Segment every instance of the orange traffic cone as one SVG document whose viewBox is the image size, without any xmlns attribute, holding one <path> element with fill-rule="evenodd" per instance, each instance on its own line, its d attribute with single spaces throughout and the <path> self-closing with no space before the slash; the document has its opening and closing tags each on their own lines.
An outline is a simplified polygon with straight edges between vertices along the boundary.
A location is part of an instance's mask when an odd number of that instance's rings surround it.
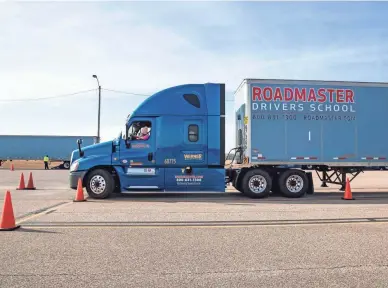
<svg viewBox="0 0 388 288">
<path fill-rule="evenodd" d="M 25 174 L 21 173 L 19 187 L 15 190 L 25 190 L 25 184 L 24 175 Z"/>
<path fill-rule="evenodd" d="M 80 178 L 79 177 L 78 181 L 76 197 L 73 201 L 74 202 L 82 202 L 86 201 L 86 198 L 85 200 L 83 191 L 82 182 Z"/>
<path fill-rule="evenodd" d="M 3 207 L 2 216 L 0 222 L 0 231 L 11 231 L 16 229 L 20 227 L 20 225 L 16 226 L 15 221 L 14 213 L 13 212 L 13 208 L 12 204 L 10 191 L 7 191 L 6 193 L 4 202 Z"/>
<path fill-rule="evenodd" d="M 36 188 L 35 189 L 32 175 L 32 172 L 30 172 L 28 183 L 26 188 L 24 189 L 27 190 L 35 190 Z"/>
<path fill-rule="evenodd" d="M 351 190 L 349 178 L 347 178 L 345 190 L 344 195 L 342 198 L 344 200 L 355 200 L 355 198 L 353 198 Z"/>
<path fill-rule="evenodd" d="M 12 171 L 14 171 L 14 165 L 12 163 L 10 169 Z"/>
</svg>

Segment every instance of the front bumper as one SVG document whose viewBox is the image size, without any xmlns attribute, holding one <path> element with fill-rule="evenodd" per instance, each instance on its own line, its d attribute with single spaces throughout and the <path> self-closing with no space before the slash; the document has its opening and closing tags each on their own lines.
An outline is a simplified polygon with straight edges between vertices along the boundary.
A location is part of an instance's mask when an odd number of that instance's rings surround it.
<svg viewBox="0 0 388 288">
<path fill-rule="evenodd" d="M 80 177 L 82 182 L 86 172 L 87 171 L 76 171 L 74 172 L 70 172 L 69 179 L 70 188 L 73 189 L 77 189 L 78 181 L 78 180 Z"/>
</svg>

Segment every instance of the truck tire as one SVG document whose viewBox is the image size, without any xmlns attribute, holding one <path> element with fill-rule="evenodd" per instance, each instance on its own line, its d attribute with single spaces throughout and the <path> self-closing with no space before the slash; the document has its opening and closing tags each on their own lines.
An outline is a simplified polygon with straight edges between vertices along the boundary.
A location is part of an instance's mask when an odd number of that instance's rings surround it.
<svg viewBox="0 0 388 288">
<path fill-rule="evenodd" d="M 97 169 L 92 171 L 87 175 L 85 184 L 86 188 L 88 194 L 91 198 L 100 199 L 108 198 L 113 192 L 115 188 L 115 184 L 113 176 L 107 171 L 103 169 Z"/>
<path fill-rule="evenodd" d="M 70 169 L 70 162 L 66 161 L 63 163 L 64 170 L 65 169 Z"/>
<path fill-rule="evenodd" d="M 249 171 L 245 174 L 242 180 L 241 187 L 241 192 L 245 195 L 251 198 L 261 198 L 268 197 L 272 187 L 272 180 L 270 175 L 266 171 L 259 169 L 254 169 L 256 170 Z"/>
<path fill-rule="evenodd" d="M 307 191 L 309 187 L 309 181 L 307 176 L 305 172 L 300 170 L 295 169 L 291 169 L 285 171 L 281 173 L 278 179 L 278 183 L 280 191 L 283 195 L 289 198 L 298 198 L 304 196 Z"/>
</svg>

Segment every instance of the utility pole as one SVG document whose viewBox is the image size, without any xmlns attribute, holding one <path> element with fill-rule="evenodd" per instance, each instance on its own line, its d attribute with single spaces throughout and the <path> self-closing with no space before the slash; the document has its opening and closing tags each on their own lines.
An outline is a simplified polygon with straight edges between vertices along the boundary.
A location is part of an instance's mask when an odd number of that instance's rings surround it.
<svg viewBox="0 0 388 288">
<path fill-rule="evenodd" d="M 96 78 L 98 85 L 99 94 L 98 99 L 98 120 L 97 137 L 97 143 L 100 143 L 100 115 L 101 99 L 101 88 L 97 75 L 93 75 L 93 78 Z"/>
</svg>

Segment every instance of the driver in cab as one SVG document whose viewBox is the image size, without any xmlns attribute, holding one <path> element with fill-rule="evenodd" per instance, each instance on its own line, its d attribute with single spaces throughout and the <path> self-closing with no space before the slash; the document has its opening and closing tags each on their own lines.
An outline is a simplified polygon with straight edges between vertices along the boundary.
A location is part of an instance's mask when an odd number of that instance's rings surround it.
<svg viewBox="0 0 388 288">
<path fill-rule="evenodd" d="M 147 126 L 143 126 L 145 127 L 142 127 L 140 131 L 140 136 L 136 135 L 133 137 L 137 140 L 148 140 L 150 136 L 149 133 L 148 127 Z"/>
</svg>

